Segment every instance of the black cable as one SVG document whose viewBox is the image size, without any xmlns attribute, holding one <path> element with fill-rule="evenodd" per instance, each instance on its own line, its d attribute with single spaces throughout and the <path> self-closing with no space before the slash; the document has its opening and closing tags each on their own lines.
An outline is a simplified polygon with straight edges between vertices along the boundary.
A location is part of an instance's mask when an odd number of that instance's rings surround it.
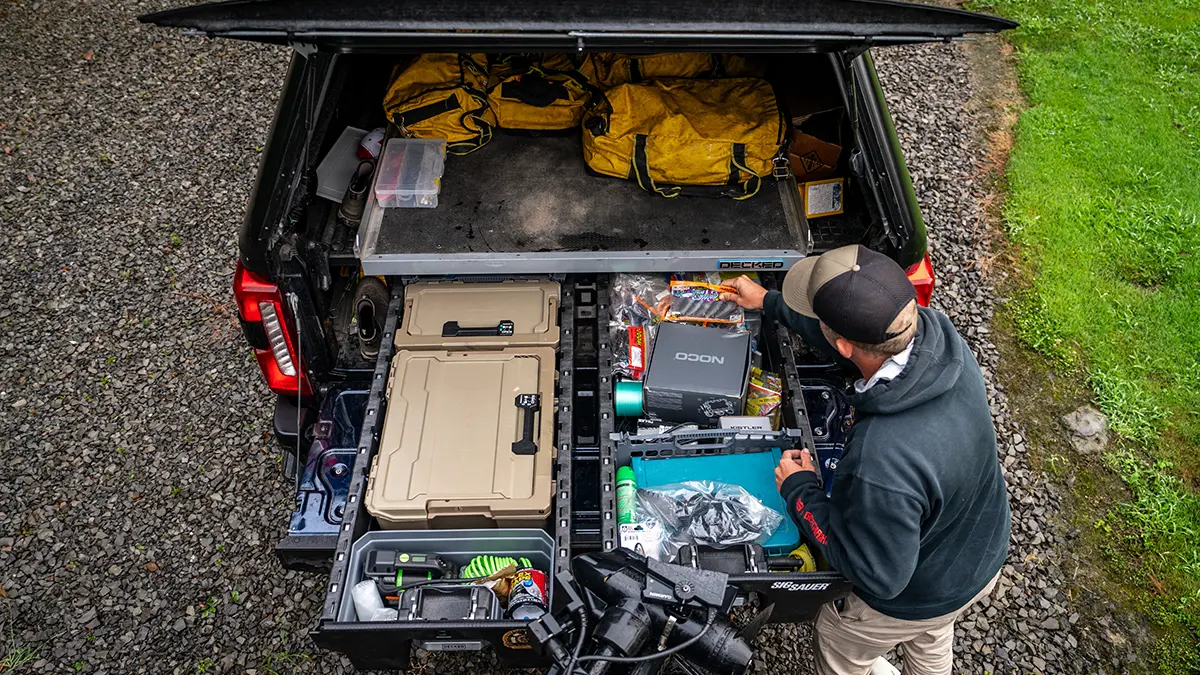
<svg viewBox="0 0 1200 675">
<path fill-rule="evenodd" d="M 571 574 L 569 582 L 576 592 L 583 599 L 584 607 L 579 611 L 580 621 L 576 638 L 571 657 L 565 668 L 566 675 L 571 675 L 581 654 L 583 646 L 586 640 L 589 614 L 594 611 L 589 592 L 578 583 L 574 576 L 574 558 L 567 562 Z"/>
<path fill-rule="evenodd" d="M 578 633 L 575 644 L 573 647 L 571 657 L 565 667 L 565 671 L 568 675 L 572 674 L 580 657 L 587 633 L 588 625 L 587 612 L 586 608 L 579 609 L 579 625 L 577 629 Z"/>
<path fill-rule="evenodd" d="M 400 586 L 396 587 L 396 593 L 423 586 L 439 584 L 455 584 L 474 583 L 484 581 L 485 578 L 454 578 L 446 579 L 446 578 L 422 580 L 404 584 Z M 392 596 L 392 593 L 387 594 Z"/>
<path fill-rule="evenodd" d="M 581 592 L 581 596 L 588 612 L 592 618 L 597 619 L 603 614 L 598 611 L 594 604 L 591 594 L 585 590 Z M 578 590 L 578 586 L 576 583 L 576 587 Z"/>
<path fill-rule="evenodd" d="M 717 610 L 713 609 L 709 611 L 705 625 L 699 633 L 685 642 L 662 651 L 647 655 L 630 657 L 608 656 L 593 655 L 580 657 L 576 663 L 581 663 L 593 661 L 604 661 L 616 663 L 638 663 L 657 660 L 680 652 L 688 648 L 700 640 L 711 627 L 715 621 L 717 614 Z"/>
</svg>

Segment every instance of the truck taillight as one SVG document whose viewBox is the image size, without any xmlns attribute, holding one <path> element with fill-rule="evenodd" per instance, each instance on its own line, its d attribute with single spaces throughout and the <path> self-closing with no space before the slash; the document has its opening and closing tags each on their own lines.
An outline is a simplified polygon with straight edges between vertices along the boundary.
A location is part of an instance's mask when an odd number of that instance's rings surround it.
<svg viewBox="0 0 1200 675">
<path fill-rule="evenodd" d="M 916 291 L 918 305 L 928 306 L 935 286 L 936 281 L 929 255 L 927 253 L 921 261 L 909 267 L 906 271 L 908 276 Z"/>
<path fill-rule="evenodd" d="M 263 326 L 273 357 L 282 374 L 291 377 L 295 377 L 296 369 L 290 353 L 283 327 L 274 302 L 258 302 Z"/>
<path fill-rule="evenodd" d="M 282 296 L 277 286 L 245 269 L 239 260 L 233 286 L 239 314 L 269 389 L 281 395 L 294 396 L 311 394 L 311 388 L 301 366 L 283 308 Z"/>
</svg>

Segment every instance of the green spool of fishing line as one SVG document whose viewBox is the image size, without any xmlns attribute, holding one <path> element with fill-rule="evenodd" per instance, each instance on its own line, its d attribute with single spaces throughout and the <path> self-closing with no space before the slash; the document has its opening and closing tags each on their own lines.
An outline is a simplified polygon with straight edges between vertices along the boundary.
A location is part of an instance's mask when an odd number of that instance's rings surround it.
<svg viewBox="0 0 1200 675">
<path fill-rule="evenodd" d="M 614 404 L 616 415 L 624 417 L 637 417 L 643 413 L 643 387 L 641 382 L 630 380 L 620 380 L 615 383 L 614 396 Z"/>
<path fill-rule="evenodd" d="M 511 565 L 518 569 L 531 568 L 532 564 L 530 560 L 523 557 L 518 560 L 511 557 L 487 555 L 479 555 L 472 559 L 470 563 L 461 571 L 461 578 L 482 578 L 490 576 Z"/>
</svg>

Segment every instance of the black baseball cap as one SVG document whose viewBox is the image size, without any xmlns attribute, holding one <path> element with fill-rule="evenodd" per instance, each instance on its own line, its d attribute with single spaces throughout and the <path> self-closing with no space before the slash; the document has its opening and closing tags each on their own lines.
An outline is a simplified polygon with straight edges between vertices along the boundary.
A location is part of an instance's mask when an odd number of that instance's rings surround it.
<svg viewBox="0 0 1200 675">
<path fill-rule="evenodd" d="M 889 257 L 860 245 L 852 245 L 831 250 L 819 256 L 805 258 L 789 270 L 781 287 L 785 304 L 801 314 L 819 319 L 840 335 L 850 340 L 867 344 L 880 344 L 897 336 L 888 332 L 890 324 L 908 304 L 916 299 L 915 289 L 901 267 Z"/>
</svg>

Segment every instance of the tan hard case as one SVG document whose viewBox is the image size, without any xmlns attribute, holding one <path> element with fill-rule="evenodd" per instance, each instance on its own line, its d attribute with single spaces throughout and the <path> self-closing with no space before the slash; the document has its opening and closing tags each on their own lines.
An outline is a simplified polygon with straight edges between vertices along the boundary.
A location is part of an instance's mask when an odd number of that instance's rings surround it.
<svg viewBox="0 0 1200 675">
<path fill-rule="evenodd" d="M 552 472 L 555 455 L 554 396 L 558 337 L 558 283 L 516 281 L 492 284 L 450 282 L 410 284 L 405 290 L 405 313 L 395 341 L 399 350 L 393 357 L 388 386 L 388 401 L 378 453 L 371 471 L 365 498 L 367 509 L 383 529 L 437 529 L 495 527 L 540 527 L 548 521 L 554 490 Z M 511 444 L 522 437 L 524 412 L 515 405 L 518 394 L 540 393 L 541 409 L 535 418 L 533 438 L 538 447 L 535 455 L 515 455 Z M 444 324 L 452 321 L 471 329 L 513 322 L 513 335 L 442 337 Z"/>
</svg>

